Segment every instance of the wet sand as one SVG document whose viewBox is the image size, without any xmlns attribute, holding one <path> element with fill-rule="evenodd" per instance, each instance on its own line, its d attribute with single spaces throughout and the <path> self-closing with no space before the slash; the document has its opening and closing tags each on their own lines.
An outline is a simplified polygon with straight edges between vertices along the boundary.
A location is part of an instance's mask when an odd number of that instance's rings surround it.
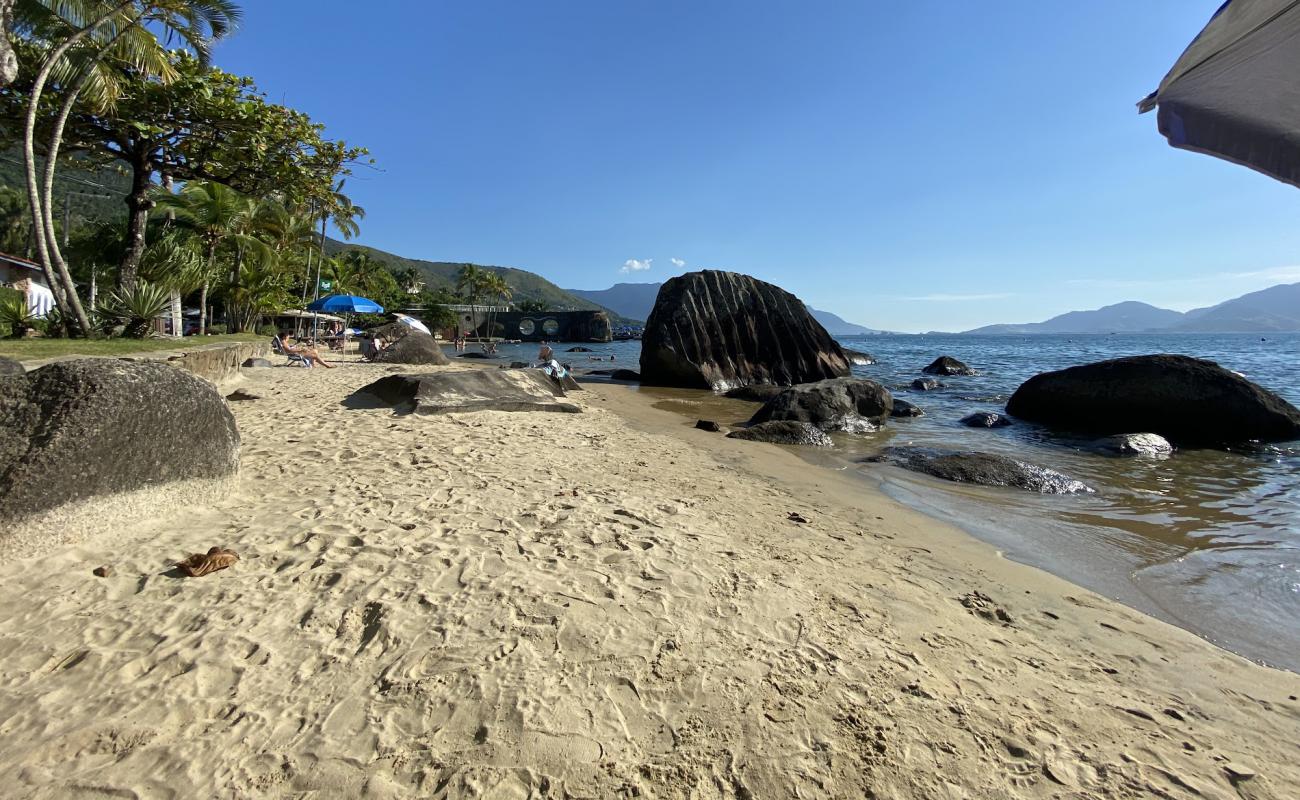
<svg viewBox="0 0 1300 800">
<path fill-rule="evenodd" d="M 232 404 L 244 440 L 239 484 L 215 502 L 155 507 L 149 518 L 110 514 L 38 555 L 0 561 L 0 779 L 16 796 L 460 797 L 1204 797 L 1289 798 L 1300 788 L 1300 676 L 1254 665 L 1180 630 L 1025 565 L 846 476 L 815 468 L 784 449 L 707 434 L 628 386 L 602 385 L 574 395 L 585 414 L 474 413 L 420 418 L 341 404 L 349 392 L 386 372 L 369 364 L 331 370 L 274 369 L 257 372 L 245 387 L 262 399 Z M 175 577 L 170 563 L 215 544 L 240 552 L 235 567 L 198 580 Z M 109 579 L 90 575 L 101 564 L 113 565 Z"/>
</svg>

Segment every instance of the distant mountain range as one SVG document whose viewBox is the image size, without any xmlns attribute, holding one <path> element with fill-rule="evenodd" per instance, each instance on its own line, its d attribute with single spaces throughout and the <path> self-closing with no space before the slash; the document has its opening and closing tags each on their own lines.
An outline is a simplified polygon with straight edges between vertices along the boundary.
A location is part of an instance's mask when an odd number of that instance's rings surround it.
<svg viewBox="0 0 1300 800">
<path fill-rule="evenodd" d="M 625 317 L 642 321 L 647 319 L 653 307 L 662 283 L 619 283 L 606 290 L 590 290 L 568 289 L 570 293 L 599 304 Z M 845 336 L 875 334 L 882 332 L 848 322 L 834 314 L 809 307 L 810 314 L 833 336 Z"/>
<path fill-rule="evenodd" d="M 1124 302 L 1089 311 L 1074 311 L 1037 323 L 991 325 L 964 332 L 977 335 L 1012 334 L 1186 332 L 1279 332 L 1300 331 L 1300 283 L 1280 285 L 1241 296 L 1210 307 L 1181 312 L 1161 308 L 1135 301 Z"/>
</svg>

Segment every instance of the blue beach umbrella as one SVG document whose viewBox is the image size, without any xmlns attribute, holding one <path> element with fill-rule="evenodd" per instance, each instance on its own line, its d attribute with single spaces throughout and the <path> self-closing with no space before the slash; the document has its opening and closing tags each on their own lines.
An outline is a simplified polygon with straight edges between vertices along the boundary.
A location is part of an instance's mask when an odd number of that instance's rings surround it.
<svg viewBox="0 0 1300 800">
<path fill-rule="evenodd" d="M 1158 129 L 1173 147 L 1210 155 L 1250 168 L 1288 184 L 1300 186 L 1300 50 L 1300 3 L 1295 0 L 1226 0 L 1152 94 L 1139 103 L 1140 113 L 1157 109 Z"/>
<path fill-rule="evenodd" d="M 308 310 L 335 313 L 362 314 L 384 314 L 384 308 L 372 300 L 360 296 L 331 294 L 316 300 L 307 306 Z"/>
</svg>

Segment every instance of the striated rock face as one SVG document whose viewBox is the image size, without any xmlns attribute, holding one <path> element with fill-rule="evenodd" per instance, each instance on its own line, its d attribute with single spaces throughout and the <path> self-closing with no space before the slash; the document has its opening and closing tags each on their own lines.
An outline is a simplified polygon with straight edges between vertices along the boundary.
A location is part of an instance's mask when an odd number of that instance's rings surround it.
<svg viewBox="0 0 1300 800">
<path fill-rule="evenodd" d="M 0 377 L 0 522 L 46 511 L 68 502 L 190 479 L 223 478 L 236 472 L 239 464 L 239 433 L 224 399 L 211 384 L 188 372 L 157 361 L 82 359 L 54 363 L 20 376 Z"/>
<path fill-rule="evenodd" d="M 751 419 L 750 425 L 775 420 L 807 422 L 823 430 L 838 430 L 852 432 L 866 432 L 875 430 L 883 425 L 893 410 L 893 398 L 887 389 L 873 381 L 848 378 L 837 378 L 789 387 L 765 403 Z"/>
<path fill-rule="evenodd" d="M 972 376 L 977 374 L 975 370 L 957 359 L 945 355 L 938 358 L 921 371 L 926 374 L 946 376 Z"/>
<path fill-rule="evenodd" d="M 1046 494 L 1092 493 L 1094 490 L 1081 482 L 1054 470 L 999 455 L 979 452 L 961 452 L 919 447 L 888 447 L 880 454 L 866 460 L 893 464 L 908 470 L 924 473 L 949 481 L 982 485 L 1019 488 Z"/>
<path fill-rule="evenodd" d="M 831 447 L 833 443 L 829 436 L 819 428 L 806 422 L 790 421 L 770 421 L 752 425 L 746 428 L 733 431 L 727 434 L 728 438 L 781 444 L 810 446 Z"/>
<path fill-rule="evenodd" d="M 1212 362 L 1179 355 L 1152 355 L 1115 359 L 1037 375 L 1020 386 L 1007 403 L 1007 411 L 1016 417 L 1068 430 L 1098 434 L 1147 432 L 1159 434 L 1177 445 L 1216 446 L 1251 440 L 1280 441 L 1300 438 L 1300 411 L 1277 395 Z"/>
<path fill-rule="evenodd" d="M 644 384 L 722 390 L 753 384 L 790 385 L 849 375 L 849 363 L 840 347 L 811 315 L 798 298 L 774 285 L 741 274 L 711 270 L 691 273 L 664 282 L 647 322 L 642 342 L 641 371 Z"/>
</svg>

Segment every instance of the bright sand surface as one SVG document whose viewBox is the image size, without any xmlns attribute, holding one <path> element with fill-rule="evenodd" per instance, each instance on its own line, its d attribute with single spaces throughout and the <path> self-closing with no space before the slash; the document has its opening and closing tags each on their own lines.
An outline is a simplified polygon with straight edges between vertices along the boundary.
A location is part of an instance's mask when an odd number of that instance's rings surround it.
<svg viewBox="0 0 1300 800">
<path fill-rule="evenodd" d="M 212 502 L 156 506 L 147 520 L 105 514 L 37 557 L 3 559 L 0 568 L 0 795 L 8 797 L 426 797 L 923 798 L 1300 798 L 1300 676 L 1256 666 L 1171 627 L 1031 568 L 1006 561 L 985 545 L 779 448 L 697 431 L 626 386 L 594 386 L 574 395 L 582 415 L 486 412 L 435 417 L 400 416 L 385 408 L 347 408 L 342 399 L 386 370 L 348 363 L 337 370 L 258 370 L 245 387 L 263 399 L 231 403 L 243 437 L 243 471 L 235 487 Z M 243 556 L 229 569 L 200 579 L 177 578 L 170 563 L 216 544 Z M 99 564 L 113 567 L 108 579 L 90 575 Z"/>
</svg>

